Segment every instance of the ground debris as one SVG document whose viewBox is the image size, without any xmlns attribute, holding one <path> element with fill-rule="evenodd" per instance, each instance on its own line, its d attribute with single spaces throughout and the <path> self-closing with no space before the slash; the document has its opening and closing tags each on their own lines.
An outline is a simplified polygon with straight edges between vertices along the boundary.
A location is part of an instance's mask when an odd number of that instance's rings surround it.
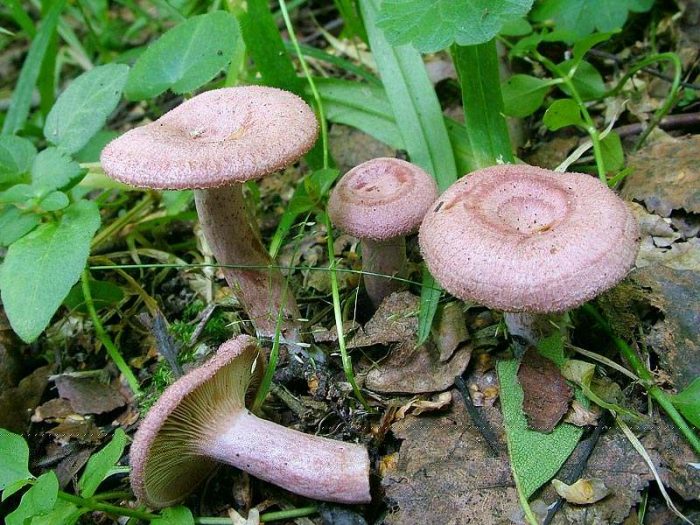
<svg viewBox="0 0 700 525">
<path fill-rule="evenodd" d="M 384 299 L 373 316 L 365 325 L 363 331 L 358 331 L 348 342 L 348 348 L 364 347 L 379 344 L 385 344 L 401 342 L 412 342 L 416 340 L 418 327 L 418 314 L 420 306 L 420 298 L 407 291 L 402 291 L 390 295 Z"/>
<path fill-rule="evenodd" d="M 388 502 L 395 508 L 386 518 L 386 524 L 393 525 L 478 523 L 484 525 L 508 523 L 511 516 L 520 511 L 506 455 L 493 457 L 482 436 L 469 418 L 459 395 L 453 393 L 454 404 L 446 414 L 436 417 L 420 417 L 410 416 L 392 426 L 393 434 L 403 441 L 396 461 L 386 470 L 382 481 Z M 502 429 L 502 419 L 498 409 L 486 408 L 485 415 L 494 428 Z"/>
<path fill-rule="evenodd" d="M 634 169 L 626 179 L 622 192 L 624 198 L 644 203 L 647 209 L 663 217 L 669 217 L 674 210 L 684 210 L 690 213 L 700 213 L 700 151 L 700 136 L 693 136 L 683 139 L 670 139 L 657 142 L 645 147 L 631 158 L 628 165 Z"/>
<path fill-rule="evenodd" d="M 64 374 L 55 377 L 55 383 L 60 397 L 68 400 L 76 414 L 99 414 L 109 412 L 125 405 L 127 401 L 120 392 L 116 383 L 105 383 L 93 377 L 84 377 L 71 374 Z"/>
<path fill-rule="evenodd" d="M 22 379 L 16 387 L 3 390 L 0 394 L 0 427 L 11 431 L 20 433 L 24 432 L 29 421 L 31 413 L 39 403 L 48 383 L 48 379 L 53 368 L 50 364 L 37 369 L 29 375 Z"/>
<path fill-rule="evenodd" d="M 556 425 L 567 412 L 573 394 L 571 389 L 554 362 L 544 357 L 534 348 L 530 348 L 526 352 L 521 362 L 518 372 L 518 379 L 522 387 L 524 396 L 523 403 L 523 410 L 527 418 L 529 427 L 535 430 L 547 433 L 552 432 Z"/>
</svg>

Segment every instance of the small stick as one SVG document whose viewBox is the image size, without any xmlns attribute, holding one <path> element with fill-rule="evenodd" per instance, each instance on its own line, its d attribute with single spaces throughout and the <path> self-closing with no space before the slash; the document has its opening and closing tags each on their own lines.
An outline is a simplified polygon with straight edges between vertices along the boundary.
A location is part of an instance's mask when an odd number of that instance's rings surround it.
<svg viewBox="0 0 700 525">
<path fill-rule="evenodd" d="M 497 457 L 501 455 L 500 450 L 502 446 L 497 436 L 490 423 L 478 409 L 474 405 L 470 396 L 468 389 L 461 376 L 456 376 L 454 382 L 455 386 L 462 396 L 466 409 L 476 428 L 483 437 L 488 448 L 491 456 Z"/>
</svg>

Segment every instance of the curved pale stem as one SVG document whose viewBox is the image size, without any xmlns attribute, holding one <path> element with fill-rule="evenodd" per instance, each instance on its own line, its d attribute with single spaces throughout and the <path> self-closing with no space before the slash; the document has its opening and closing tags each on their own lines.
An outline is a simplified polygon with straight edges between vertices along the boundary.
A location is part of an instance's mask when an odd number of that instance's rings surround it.
<svg viewBox="0 0 700 525">
<path fill-rule="evenodd" d="M 272 267 L 272 261 L 260 240 L 257 230 L 252 227 L 247 217 L 242 191 L 242 184 L 235 184 L 227 187 L 199 190 L 195 190 L 195 201 L 202 229 L 207 242 L 219 264 L 245 266 L 241 268 L 221 268 L 227 282 L 241 303 L 254 325 L 258 335 L 270 338 L 274 336 L 277 316 L 282 315 L 282 328 L 281 333 L 285 341 L 299 342 L 299 321 L 300 315 L 292 290 L 285 291 L 287 284 L 279 269 Z M 268 267 L 256 269 L 250 266 Z"/>
<path fill-rule="evenodd" d="M 397 277 L 404 277 L 406 266 L 406 245 L 404 237 L 398 237 L 384 241 L 375 241 L 367 239 L 361 239 L 362 259 L 362 266 L 363 272 L 370 272 L 363 276 L 365 287 L 374 307 L 378 307 L 382 300 L 392 293 L 403 289 L 403 282 L 378 275 L 369 275 L 376 274 Z"/>
<path fill-rule="evenodd" d="M 564 314 L 541 314 L 521 312 L 504 312 L 504 319 L 509 333 L 511 337 L 515 337 L 517 341 L 526 345 L 536 345 L 541 340 L 561 330 Z"/>
<path fill-rule="evenodd" d="M 369 482 L 369 459 L 367 450 L 363 446 L 306 434 L 259 418 L 246 410 L 242 410 L 211 431 L 210 438 L 204 440 L 200 450 L 201 454 L 241 469 L 258 478 L 267 481 L 297 494 L 319 500 L 346 503 L 365 503 L 371 500 Z"/>
</svg>

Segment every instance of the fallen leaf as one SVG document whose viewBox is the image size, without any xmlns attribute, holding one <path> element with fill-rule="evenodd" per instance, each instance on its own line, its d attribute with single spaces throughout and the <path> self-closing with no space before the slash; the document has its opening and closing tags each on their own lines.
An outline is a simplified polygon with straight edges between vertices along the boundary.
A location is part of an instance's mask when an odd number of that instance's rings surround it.
<svg viewBox="0 0 700 525">
<path fill-rule="evenodd" d="M 379 344 L 386 344 L 400 342 L 411 342 L 416 340 L 418 326 L 419 298 L 407 291 L 394 293 L 384 299 L 373 316 L 364 326 L 364 332 L 358 332 L 353 338 L 348 341 L 348 348 L 364 347 Z"/>
<path fill-rule="evenodd" d="M 37 369 L 30 375 L 22 379 L 16 387 L 3 390 L 0 394 L 0 427 L 19 433 L 23 433 L 30 418 L 31 413 L 39 403 L 48 383 L 48 379 L 53 368 L 50 364 Z"/>
<path fill-rule="evenodd" d="M 630 158 L 629 165 L 634 170 L 626 179 L 621 193 L 624 198 L 644 203 L 647 209 L 663 217 L 669 217 L 674 210 L 684 210 L 690 213 L 700 213 L 700 140 L 700 136 L 695 135 L 687 138 L 666 140 L 654 143 L 644 148 Z"/>
<path fill-rule="evenodd" d="M 73 375 L 63 374 L 55 378 L 55 383 L 61 398 L 68 399 L 74 411 L 78 414 L 99 414 L 112 411 L 126 404 L 126 400 L 114 385 L 101 382 L 91 377 L 84 377 Z"/>
<path fill-rule="evenodd" d="M 574 399 L 569 410 L 563 420 L 565 423 L 569 423 L 579 427 L 588 426 L 592 426 L 597 425 L 600 412 L 594 404 L 589 408 L 584 407 L 578 400 Z"/>
<path fill-rule="evenodd" d="M 66 444 L 71 440 L 75 439 L 81 443 L 90 444 L 100 444 L 105 435 L 95 424 L 93 420 L 75 414 L 66 418 L 58 425 L 47 432 L 52 435 L 61 443 Z"/>
<path fill-rule="evenodd" d="M 446 414 L 436 417 L 419 417 L 411 416 L 393 425 L 392 432 L 402 442 L 396 467 L 388 470 L 382 481 L 388 503 L 394 509 L 386 516 L 385 523 L 392 525 L 477 523 L 481 525 L 493 525 L 507 523 L 511 515 L 517 514 L 520 510 L 507 456 L 493 457 L 483 438 L 468 416 L 460 396 L 453 394 L 454 404 Z M 495 429 L 502 429 L 502 420 L 499 410 L 487 407 L 483 413 Z"/>
<path fill-rule="evenodd" d="M 700 272 L 675 270 L 659 266 L 637 269 L 630 277 L 636 284 L 651 291 L 647 296 L 649 302 L 663 313 L 664 317 L 655 323 L 646 339 L 647 344 L 659 357 L 662 366 L 671 376 L 674 386 L 680 390 L 684 388 L 700 375 L 700 301 Z"/>
<path fill-rule="evenodd" d="M 74 411 L 68 399 L 54 398 L 37 407 L 31 417 L 31 422 L 38 423 L 47 420 L 53 420 L 62 419 L 74 413 Z"/>
<path fill-rule="evenodd" d="M 645 462 L 621 432 L 615 429 L 601 436 L 589 459 L 581 477 L 601 480 L 610 491 L 608 496 L 594 504 L 583 507 L 566 503 L 561 511 L 563 523 L 582 524 L 594 523 L 619 524 L 628 516 L 632 507 L 641 499 L 640 493 L 653 478 Z M 654 461 L 658 462 L 658 455 L 653 454 Z"/>
<path fill-rule="evenodd" d="M 554 487 L 557 493 L 568 502 L 579 505 L 585 505 L 597 502 L 607 496 L 610 492 L 603 481 L 595 478 L 591 479 L 580 478 L 574 484 L 569 485 L 557 479 L 553 479 L 551 483 Z"/>
<path fill-rule="evenodd" d="M 446 407 L 452 402 L 452 395 L 450 391 L 446 391 L 438 394 L 431 399 L 426 399 L 414 398 L 397 410 L 395 416 L 395 420 L 397 421 L 406 417 L 409 413 L 415 416 L 417 416 L 427 412 L 432 412 L 444 409 Z"/>
<path fill-rule="evenodd" d="M 535 348 L 531 347 L 525 352 L 518 371 L 518 379 L 523 390 L 523 410 L 528 420 L 528 426 L 532 429 L 547 433 L 551 432 L 568 410 L 573 393 L 555 363 L 541 355 Z"/>
<path fill-rule="evenodd" d="M 467 331 L 462 302 L 450 302 L 443 306 L 436 323 L 433 338 L 439 353 L 439 359 L 443 362 L 449 359 L 460 344 L 468 340 L 469 336 Z"/>
<path fill-rule="evenodd" d="M 471 354 L 471 349 L 470 345 L 465 345 L 455 352 L 451 360 L 444 363 L 440 362 L 436 352 L 428 342 L 415 349 L 413 341 L 394 347 L 388 358 L 367 374 L 365 381 L 365 385 L 368 389 L 380 392 L 405 393 L 418 393 L 435 392 L 445 390 L 453 384 L 455 377 L 462 374 L 468 365 Z"/>
</svg>

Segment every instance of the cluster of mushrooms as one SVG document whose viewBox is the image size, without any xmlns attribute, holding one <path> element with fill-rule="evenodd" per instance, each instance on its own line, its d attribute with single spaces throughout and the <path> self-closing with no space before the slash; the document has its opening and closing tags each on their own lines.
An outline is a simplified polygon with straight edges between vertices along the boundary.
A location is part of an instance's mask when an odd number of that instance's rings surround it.
<svg viewBox="0 0 700 525">
<path fill-rule="evenodd" d="M 427 266 L 438 282 L 454 296 L 505 311 L 509 332 L 533 343 L 548 329 L 548 314 L 572 309 L 614 285 L 633 267 L 638 245 L 637 223 L 625 204 L 600 181 L 584 174 L 559 173 L 524 165 L 499 165 L 468 174 L 439 196 L 434 179 L 415 165 L 398 159 L 380 158 L 359 165 L 342 177 L 331 194 L 327 210 L 334 225 L 361 240 L 365 289 L 375 307 L 400 286 L 400 281 L 381 276 L 403 277 L 406 269 L 405 236 L 419 230 L 419 245 Z M 132 186 L 159 189 L 193 189 L 202 231 L 230 286 L 249 316 L 259 337 L 272 337 L 281 314 L 283 341 L 292 349 L 301 339 L 298 305 L 281 272 L 273 264 L 243 201 L 242 184 L 274 173 L 298 160 L 315 143 L 319 125 L 312 110 L 297 96 L 275 88 L 252 86 L 214 90 L 195 96 L 152 123 L 127 132 L 104 148 L 101 161 L 107 175 Z M 137 497 L 155 509 L 180 502 L 221 463 L 231 464 L 255 476 L 309 498 L 346 503 L 370 502 L 368 453 L 365 447 L 301 433 L 256 417 L 244 407 L 264 369 L 265 357 L 255 338 L 241 335 L 224 343 L 213 358 L 172 384 L 144 418 L 131 446 L 132 484 Z"/>
</svg>

